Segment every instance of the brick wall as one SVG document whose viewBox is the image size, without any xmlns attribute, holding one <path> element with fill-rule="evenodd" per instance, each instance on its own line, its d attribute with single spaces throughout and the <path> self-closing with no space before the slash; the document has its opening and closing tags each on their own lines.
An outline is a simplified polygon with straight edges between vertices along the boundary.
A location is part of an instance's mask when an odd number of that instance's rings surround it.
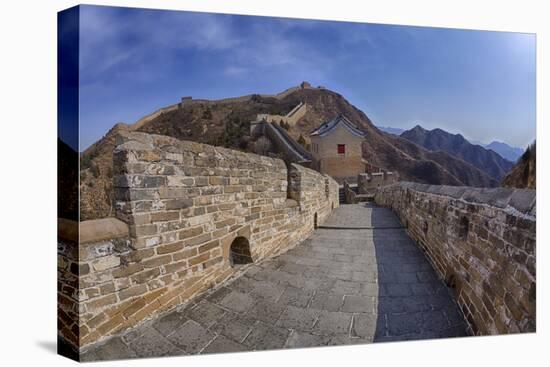
<svg viewBox="0 0 550 367">
<path fill-rule="evenodd" d="M 129 229 L 127 237 L 84 243 L 60 254 L 60 265 L 68 286 L 77 280 L 80 288 L 73 292 L 72 310 L 77 309 L 78 322 L 72 327 L 79 346 L 83 346 L 129 328 L 149 317 L 184 303 L 199 294 L 218 285 L 244 269 L 247 265 L 236 265 L 231 250 L 233 241 L 239 236 L 238 244 L 248 243 L 251 259 L 255 262 L 289 249 L 309 236 L 314 227 L 315 216 L 319 225 L 338 204 L 338 184 L 329 177 L 298 165 L 287 168 L 282 160 L 145 133 L 124 133 L 119 138 L 114 157 L 117 216 Z M 81 269 L 77 275 L 71 269 Z"/>
<path fill-rule="evenodd" d="M 358 194 L 374 194 L 379 187 L 394 183 L 398 181 L 398 176 L 397 172 L 385 172 L 369 173 L 365 173 L 359 174 L 357 179 L 358 187 Z"/>
<path fill-rule="evenodd" d="M 58 223 L 58 327 L 59 335 L 72 345 L 80 345 L 80 338 L 88 334 L 89 327 L 81 325 L 81 319 L 82 305 L 92 299 L 86 308 L 92 312 L 96 308 L 113 301 L 113 293 L 117 287 L 121 288 L 122 282 L 116 277 L 111 277 L 109 269 L 117 267 L 131 251 L 128 226 L 115 218 L 107 218 L 80 222 L 59 218 Z M 89 321 L 88 325 L 95 325 L 106 318 L 100 317 Z M 67 354 L 72 352 L 65 350 L 61 354 Z"/>
<path fill-rule="evenodd" d="M 58 245 L 57 268 L 57 322 L 58 334 L 63 337 L 66 341 L 73 345 L 79 345 L 79 321 L 78 294 L 79 285 L 78 280 L 79 271 L 78 254 L 78 246 L 75 242 L 58 239 Z"/>
<path fill-rule="evenodd" d="M 536 278 L 535 263 L 536 211 L 535 191 L 503 188 L 489 189 L 443 186 L 433 186 L 403 182 L 379 188 L 374 198 L 378 204 L 390 207 L 395 211 L 411 236 L 426 254 L 438 272 L 454 290 L 460 307 L 470 325 L 473 334 L 484 335 L 524 332 L 534 332 L 536 328 Z"/>
<path fill-rule="evenodd" d="M 257 121 L 262 121 L 264 120 L 269 123 L 278 123 L 282 121 L 289 124 L 290 126 L 294 126 L 297 122 L 300 119 L 306 114 L 307 110 L 307 104 L 301 102 L 291 110 L 288 114 L 284 116 L 280 115 L 264 114 L 258 114 L 256 120 Z"/>
<path fill-rule="evenodd" d="M 282 153 L 282 158 L 287 162 L 300 163 L 300 164 L 309 168 L 311 164 L 311 155 L 306 149 L 297 142 L 282 128 L 276 124 L 263 123 L 262 129 L 265 136 L 270 139 L 271 143 L 276 147 L 278 152 Z"/>
</svg>

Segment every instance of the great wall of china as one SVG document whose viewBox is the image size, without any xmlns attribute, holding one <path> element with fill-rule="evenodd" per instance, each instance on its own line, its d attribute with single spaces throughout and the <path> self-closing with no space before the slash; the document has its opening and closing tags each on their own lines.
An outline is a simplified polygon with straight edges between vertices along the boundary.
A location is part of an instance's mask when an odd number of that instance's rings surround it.
<svg viewBox="0 0 550 367">
<path fill-rule="evenodd" d="M 59 290 L 61 333 L 66 340 L 81 347 L 133 326 L 150 316 L 172 308 L 221 283 L 246 268 L 246 263 L 256 263 L 291 248 L 308 237 L 318 223 L 322 223 L 338 205 L 338 184 L 329 177 L 295 164 L 289 167 L 281 160 L 160 136 L 137 133 L 122 134 L 114 154 L 117 203 L 117 217 L 80 223 L 80 247 L 78 243 L 78 229 L 61 232 L 58 269 L 61 282 Z"/>
<path fill-rule="evenodd" d="M 270 123 L 278 123 L 282 122 L 287 123 L 291 126 L 294 126 L 299 119 L 304 116 L 307 111 L 307 104 L 301 102 L 293 108 L 288 114 L 284 116 L 280 115 L 262 114 L 257 115 L 257 121 L 264 121 Z"/>
<path fill-rule="evenodd" d="M 227 103 L 242 102 L 250 100 L 255 95 L 245 95 L 247 96 L 225 98 L 217 100 L 198 99 L 194 99 L 190 96 L 182 97 L 180 103 L 173 104 L 165 107 L 160 108 L 153 112 L 141 118 L 133 124 L 131 124 L 132 130 L 136 130 L 150 121 L 156 118 L 162 114 L 171 111 L 176 110 L 186 104 L 208 104 L 213 103 L 220 104 Z M 307 110 L 306 104 L 300 103 L 285 116 L 265 114 L 258 115 L 258 121 L 263 120 L 270 122 L 276 122 L 283 121 L 288 123 L 292 126 L 302 117 L 304 116 Z M 308 82 L 303 82 L 298 86 L 292 87 L 278 94 L 260 94 L 261 97 L 268 98 L 274 98 L 281 99 L 297 90 L 302 89 L 313 88 Z"/>
<path fill-rule="evenodd" d="M 379 188 L 374 199 L 379 205 L 390 207 L 398 216 L 412 238 L 420 247 L 440 275 L 454 292 L 457 301 L 473 333 L 477 335 L 490 335 L 523 332 L 534 332 L 536 328 L 536 269 L 535 265 L 536 217 L 536 194 L 534 190 L 502 188 L 486 189 L 418 184 L 414 183 L 399 183 Z"/>
<path fill-rule="evenodd" d="M 279 256 L 304 241 L 324 222 L 339 205 L 339 186 L 332 178 L 294 163 L 287 165 L 282 160 L 161 136 L 134 132 L 120 134 L 114 154 L 115 182 L 117 201 L 116 217 L 77 223 L 60 220 L 60 238 L 58 252 L 60 336 L 70 344 L 83 350 L 142 324 L 225 284 L 228 280 L 238 278 L 252 265 Z M 536 206 L 534 190 L 488 189 L 423 185 L 396 181 L 393 176 L 383 175 L 359 177 L 358 194 L 372 197 L 379 206 L 391 208 L 453 294 L 472 335 L 484 335 L 535 331 L 535 244 Z"/>
</svg>

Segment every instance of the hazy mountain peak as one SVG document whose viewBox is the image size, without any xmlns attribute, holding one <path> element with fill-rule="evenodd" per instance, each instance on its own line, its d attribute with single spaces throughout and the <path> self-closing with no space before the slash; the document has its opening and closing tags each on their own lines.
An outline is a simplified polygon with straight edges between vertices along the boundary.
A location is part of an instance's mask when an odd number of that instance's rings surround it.
<svg viewBox="0 0 550 367">
<path fill-rule="evenodd" d="M 399 135 L 405 131 L 405 129 L 392 127 L 377 126 L 378 129 L 387 133 L 399 136 Z"/>
<path fill-rule="evenodd" d="M 413 129 L 403 132 L 400 136 L 417 144 L 431 151 L 444 151 L 465 161 L 486 172 L 495 179 L 500 180 L 512 167 L 513 163 L 505 159 L 493 151 L 485 149 L 481 146 L 472 144 L 460 134 L 453 134 L 439 128 L 428 131 L 417 125 Z"/>
<path fill-rule="evenodd" d="M 486 149 L 490 149 L 496 152 L 506 159 L 507 159 L 513 162 L 516 162 L 520 156 L 524 153 L 524 150 L 520 148 L 512 146 L 506 143 L 498 141 L 492 141 L 491 143 L 484 145 Z"/>
</svg>

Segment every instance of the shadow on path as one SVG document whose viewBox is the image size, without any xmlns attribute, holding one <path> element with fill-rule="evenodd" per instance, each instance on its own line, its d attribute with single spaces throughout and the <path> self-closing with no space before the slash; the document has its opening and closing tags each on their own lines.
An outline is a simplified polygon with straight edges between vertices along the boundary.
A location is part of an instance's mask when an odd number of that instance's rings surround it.
<svg viewBox="0 0 550 367">
<path fill-rule="evenodd" d="M 306 240 L 282 255 L 249 266 L 243 275 L 230 281 L 192 301 L 122 334 L 114 336 L 100 345 L 91 346 L 83 356 L 83 361 L 190 354 L 199 354 L 381 342 L 461 336 L 466 335 L 465 323 L 450 292 L 417 246 L 409 237 L 395 215 L 388 209 L 363 203 L 352 205 L 342 205 Z"/>
<path fill-rule="evenodd" d="M 397 218 L 389 209 L 370 206 L 372 225 L 372 241 L 375 249 L 378 272 L 377 327 L 374 342 L 425 339 L 466 336 L 466 325 L 453 296 L 452 292 L 438 276 L 421 250 L 407 234 L 405 228 L 395 229 L 375 229 L 387 227 L 394 222 Z"/>
</svg>

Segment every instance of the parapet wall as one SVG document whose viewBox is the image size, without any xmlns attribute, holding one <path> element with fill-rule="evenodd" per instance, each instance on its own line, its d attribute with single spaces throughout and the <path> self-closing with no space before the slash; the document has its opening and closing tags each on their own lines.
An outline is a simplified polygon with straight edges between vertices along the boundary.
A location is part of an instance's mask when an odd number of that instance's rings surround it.
<svg viewBox="0 0 550 367">
<path fill-rule="evenodd" d="M 301 118 L 306 114 L 307 110 L 307 104 L 301 102 L 291 110 L 288 114 L 284 116 L 280 115 L 262 114 L 258 114 L 256 120 L 259 121 L 265 121 L 269 123 L 278 123 L 282 121 L 289 124 L 290 126 L 294 126 L 300 118 Z"/>
<path fill-rule="evenodd" d="M 394 183 L 398 181 L 398 175 L 396 172 L 392 172 L 382 171 L 383 172 L 371 173 L 363 173 L 358 175 L 357 184 L 358 182 L 358 194 L 374 194 L 379 187 L 387 185 Z"/>
<path fill-rule="evenodd" d="M 291 87 L 280 93 L 274 94 L 253 94 L 237 97 L 232 97 L 214 100 L 202 99 L 195 99 L 191 96 L 186 96 L 181 98 L 181 103 L 174 105 L 177 107 L 181 107 L 185 104 L 203 104 L 214 103 L 221 104 L 228 103 L 244 102 L 249 100 L 258 95 L 263 98 L 271 98 L 282 99 L 296 91 L 303 89 L 314 89 L 309 82 L 303 82 L 297 86 Z M 324 87 L 320 86 L 316 89 L 325 89 Z"/>
<path fill-rule="evenodd" d="M 179 104 L 174 104 L 169 106 L 157 109 L 156 111 L 152 113 L 141 118 L 133 124 L 131 125 L 134 131 L 138 129 L 147 123 L 164 113 L 175 110 L 179 108 Z"/>
<path fill-rule="evenodd" d="M 308 167 L 311 163 L 311 154 L 302 146 L 297 142 L 282 128 L 277 124 L 263 123 L 262 129 L 265 136 L 269 138 L 278 151 L 281 152 L 286 162 L 300 163 L 301 164 Z"/>
<path fill-rule="evenodd" d="M 78 325 L 73 327 L 77 345 L 81 347 L 131 327 L 149 317 L 174 307 L 223 282 L 246 267 L 242 260 L 257 262 L 291 248 L 311 234 L 316 223 L 322 223 L 338 203 L 338 184 L 329 177 L 298 165 L 287 168 L 282 160 L 155 135 L 134 132 L 121 135 L 114 153 L 114 161 L 117 219 L 127 224 L 129 231 L 126 237 L 98 241 L 67 250 L 64 246 L 60 261 L 74 287 L 75 281 L 79 284 L 76 307 L 79 311 Z M 240 252 L 236 258 L 236 242 Z"/>
<path fill-rule="evenodd" d="M 374 200 L 380 205 L 390 207 L 395 211 L 411 236 L 419 245 L 429 258 L 437 271 L 454 290 L 459 305 L 475 335 L 486 335 L 523 332 L 534 332 L 536 328 L 536 269 L 535 264 L 536 214 L 535 191 L 503 188 L 489 189 L 443 186 L 434 186 L 404 182 L 378 188 Z"/>
</svg>

